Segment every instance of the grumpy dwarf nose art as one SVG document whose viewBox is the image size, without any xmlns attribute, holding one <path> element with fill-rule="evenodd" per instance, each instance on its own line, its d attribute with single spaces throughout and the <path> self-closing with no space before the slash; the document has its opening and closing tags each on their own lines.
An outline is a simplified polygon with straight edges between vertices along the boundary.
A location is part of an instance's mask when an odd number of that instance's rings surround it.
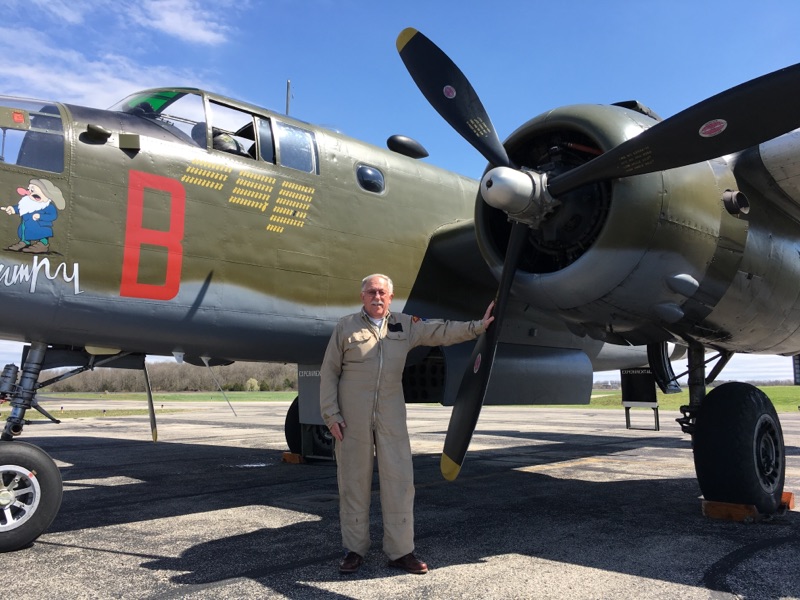
<svg viewBox="0 0 800 600">
<path fill-rule="evenodd" d="M 20 221 L 17 231 L 18 240 L 5 248 L 10 251 L 38 254 L 47 254 L 51 252 L 51 239 L 54 235 L 53 225 L 58 216 L 59 211 L 65 209 L 65 202 L 64 197 L 60 189 L 47 179 L 31 179 L 26 189 L 22 187 L 17 189 L 21 199 L 14 205 L 2 206 L 0 209 L 10 216 L 18 216 Z"/>
</svg>

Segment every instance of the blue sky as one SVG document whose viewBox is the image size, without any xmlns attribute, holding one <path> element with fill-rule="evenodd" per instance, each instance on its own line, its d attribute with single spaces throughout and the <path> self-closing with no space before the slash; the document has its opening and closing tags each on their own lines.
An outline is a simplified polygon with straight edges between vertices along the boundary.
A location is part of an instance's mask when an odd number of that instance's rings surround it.
<svg viewBox="0 0 800 600">
<path fill-rule="evenodd" d="M 416 138 L 430 151 L 430 162 L 477 178 L 484 169 L 484 160 L 442 121 L 417 90 L 397 54 L 394 40 L 402 29 L 412 25 L 443 48 L 473 82 L 502 139 L 528 119 L 552 107 L 576 103 L 608 103 L 635 98 L 665 117 L 732 86 L 800 61 L 800 3 L 769 0 L 672 0 L 664 1 L 580 0 L 549 2 L 536 0 L 363 2 L 358 0 L 143 0 L 131 4 L 110 0 L 0 0 L 0 93 L 58 100 L 105 108 L 139 88 L 170 85 L 185 85 L 209 89 L 282 112 L 285 106 L 286 80 L 292 81 L 291 115 L 382 146 L 389 135 L 400 133 Z M 790 377 L 790 359 L 760 359 L 754 367 L 727 367 L 724 376 L 752 377 L 760 371 Z M 9 345 L 0 342 L 0 360 L 17 361 L 16 355 L 3 354 Z"/>
</svg>

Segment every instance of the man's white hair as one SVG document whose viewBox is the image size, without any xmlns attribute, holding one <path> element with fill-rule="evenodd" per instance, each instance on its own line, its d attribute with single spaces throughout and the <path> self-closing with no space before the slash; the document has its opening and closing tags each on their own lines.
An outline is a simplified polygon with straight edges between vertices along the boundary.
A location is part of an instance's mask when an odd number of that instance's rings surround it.
<svg viewBox="0 0 800 600">
<path fill-rule="evenodd" d="M 374 278 L 383 278 L 387 283 L 389 293 L 393 295 L 393 283 L 390 277 L 384 274 L 374 273 L 363 278 L 361 284 L 361 291 L 364 291 L 369 281 Z"/>
</svg>

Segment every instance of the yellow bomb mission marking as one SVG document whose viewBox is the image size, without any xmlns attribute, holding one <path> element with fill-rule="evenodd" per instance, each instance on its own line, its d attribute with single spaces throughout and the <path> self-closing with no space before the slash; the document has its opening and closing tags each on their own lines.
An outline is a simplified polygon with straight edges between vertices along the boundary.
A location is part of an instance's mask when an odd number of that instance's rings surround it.
<svg viewBox="0 0 800 600">
<path fill-rule="evenodd" d="M 273 233 L 283 233 L 286 226 L 300 228 L 305 224 L 315 192 L 315 188 L 290 181 L 281 181 L 274 202 L 266 230 Z M 228 204 L 266 212 L 279 181 L 273 176 L 243 170 L 237 176 L 232 191 L 228 198 Z M 229 180 L 233 169 L 227 166 L 214 164 L 203 160 L 193 160 L 180 180 L 186 184 L 217 190 L 222 190 Z"/>
</svg>

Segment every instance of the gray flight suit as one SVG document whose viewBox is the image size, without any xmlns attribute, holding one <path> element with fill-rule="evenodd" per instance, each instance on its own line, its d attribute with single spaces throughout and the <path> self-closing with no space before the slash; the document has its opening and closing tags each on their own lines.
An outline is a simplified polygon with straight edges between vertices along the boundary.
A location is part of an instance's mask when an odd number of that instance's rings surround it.
<svg viewBox="0 0 800 600">
<path fill-rule="evenodd" d="M 369 516 L 374 457 L 377 453 L 381 503 L 384 531 L 383 550 L 392 561 L 414 551 L 413 503 L 414 499 L 413 469 L 402 384 L 402 374 L 407 354 L 413 347 L 449 345 L 474 339 L 484 331 L 483 321 L 456 321 L 424 320 L 401 313 L 386 315 L 380 332 L 363 311 L 342 318 L 338 323 L 328 345 L 321 368 L 321 412 L 327 426 L 344 421 L 343 440 L 335 444 L 340 502 L 340 516 L 343 544 L 346 549 L 365 556 L 369 548 Z"/>
</svg>

